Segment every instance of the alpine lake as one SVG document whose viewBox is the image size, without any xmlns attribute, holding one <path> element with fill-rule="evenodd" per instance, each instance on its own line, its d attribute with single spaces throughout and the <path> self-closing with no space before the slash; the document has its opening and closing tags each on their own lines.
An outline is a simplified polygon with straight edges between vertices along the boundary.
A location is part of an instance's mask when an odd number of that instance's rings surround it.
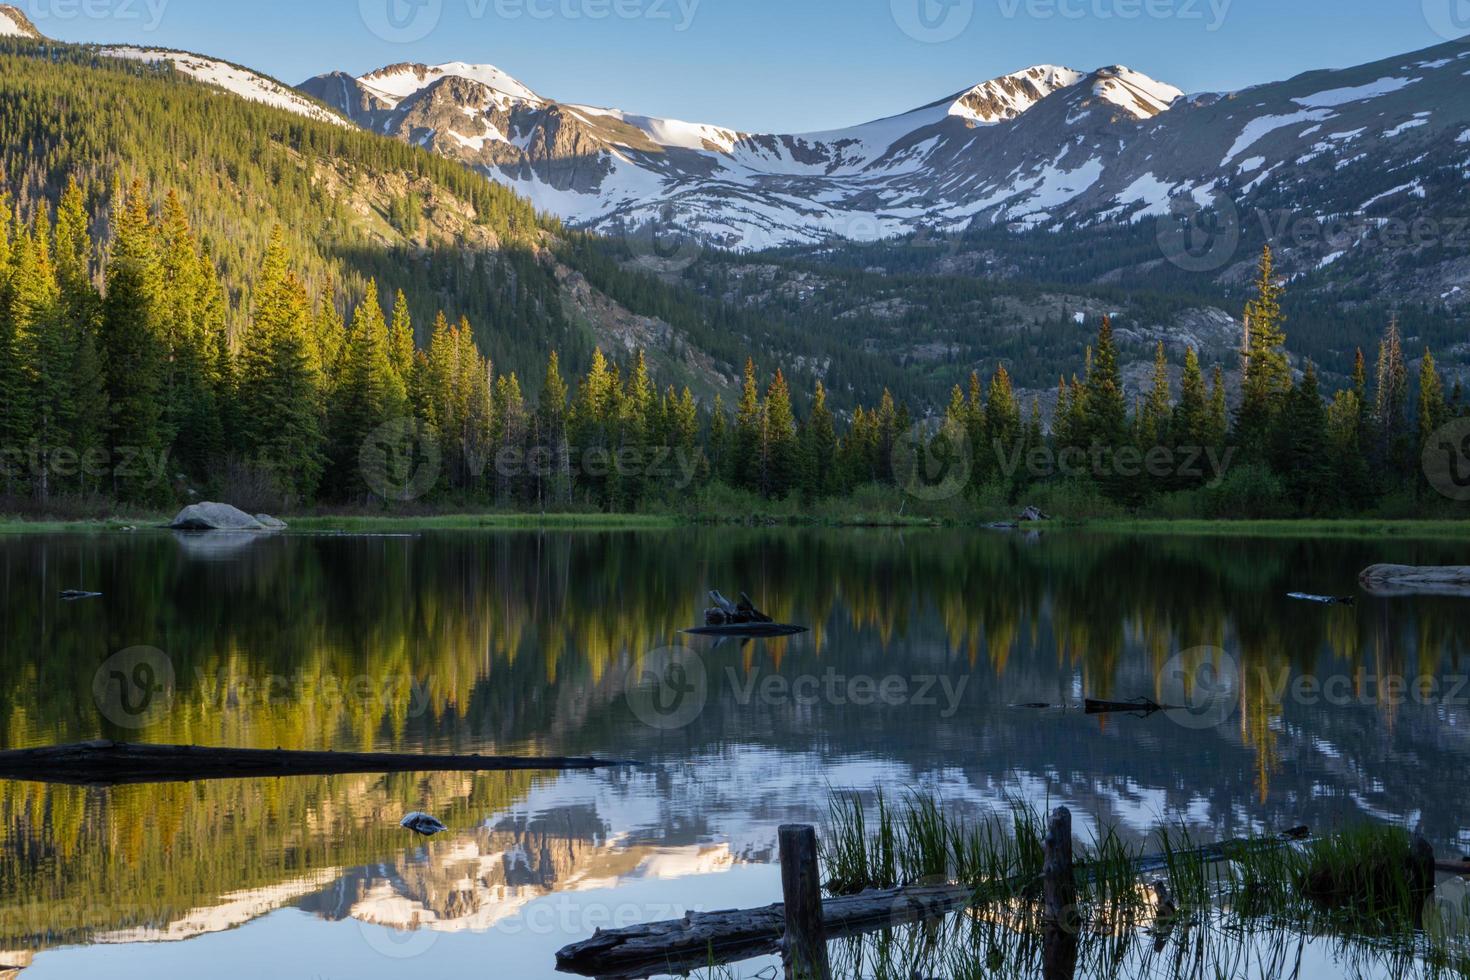
<svg viewBox="0 0 1470 980">
<path fill-rule="evenodd" d="M 1308 826 L 1316 834 L 1369 823 L 1419 832 L 1444 857 L 1470 852 L 1470 603 L 1449 597 L 1360 595 L 1357 574 L 1372 563 L 1464 564 L 1464 543 L 1451 540 L 1125 535 L 1080 530 L 1026 531 L 693 528 L 631 531 L 450 531 L 392 534 L 191 535 L 152 530 L 0 536 L 0 749 L 103 740 L 248 748 L 587 756 L 637 763 L 590 771 L 281 777 L 113 786 L 0 781 L 0 977 L 556 978 L 555 951 L 602 929 L 780 901 L 777 826 L 809 822 L 825 833 L 832 793 L 927 794 L 966 819 L 1066 804 L 1084 840 L 1110 829 L 1137 842 L 1170 825 L 1205 843 Z M 1230 976 L 1405 976 L 1405 964 L 1317 936 L 1297 936 L 1282 959 L 1247 963 Z M 777 621 L 811 628 L 791 639 L 717 641 L 680 632 L 703 623 L 710 589 L 747 594 Z M 409 811 L 432 813 L 450 829 L 424 839 L 398 825 Z M 1086 698 L 1153 703 L 1168 710 L 1086 714 Z M 776 959 L 734 963 L 710 976 L 779 976 Z M 1287 598 L 1292 591 L 1358 598 L 1353 605 L 1320 605 Z M 1157 962 L 1151 975 L 1203 976 Z M 97 599 L 62 601 L 66 589 L 101 592 Z"/>
</svg>

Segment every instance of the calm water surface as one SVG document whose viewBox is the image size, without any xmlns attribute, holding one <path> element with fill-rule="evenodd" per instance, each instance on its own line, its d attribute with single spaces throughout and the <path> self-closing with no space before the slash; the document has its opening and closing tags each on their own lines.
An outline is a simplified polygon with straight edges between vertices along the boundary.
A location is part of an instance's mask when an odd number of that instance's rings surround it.
<svg viewBox="0 0 1470 980">
<path fill-rule="evenodd" d="M 773 848 L 777 824 L 823 821 L 830 789 L 929 788 L 958 810 L 996 812 L 1014 799 L 1072 806 L 1084 836 L 1103 824 L 1144 836 L 1163 821 L 1184 822 L 1201 839 L 1374 819 L 1420 829 L 1443 854 L 1470 851 L 1470 722 L 1469 603 L 1443 598 L 1364 599 L 1354 608 L 1290 602 L 1288 591 L 1351 595 L 1360 569 L 1377 561 L 1466 564 L 1465 546 L 1452 542 L 1259 540 L 926 532 L 700 530 L 628 533 L 465 533 L 212 539 L 153 533 L 0 538 L 0 738 L 7 749 L 97 737 L 228 746 L 605 755 L 647 763 L 635 769 L 569 774 L 345 776 L 90 789 L 0 781 L 0 964 L 32 977 L 377 977 L 436 974 L 553 977 L 553 951 L 605 926 L 778 900 Z M 682 639 L 678 630 L 700 622 L 706 590 L 747 591 L 777 619 L 811 625 L 806 637 L 744 645 Z M 1013 707 L 1088 698 L 1184 700 L 1196 710 L 1135 717 Z M 396 826 L 414 808 L 438 814 L 452 831 L 425 844 Z M 1329 955 L 1308 951 L 1304 976 L 1341 976 Z M 101 600 L 61 603 L 66 588 L 103 591 Z"/>
</svg>

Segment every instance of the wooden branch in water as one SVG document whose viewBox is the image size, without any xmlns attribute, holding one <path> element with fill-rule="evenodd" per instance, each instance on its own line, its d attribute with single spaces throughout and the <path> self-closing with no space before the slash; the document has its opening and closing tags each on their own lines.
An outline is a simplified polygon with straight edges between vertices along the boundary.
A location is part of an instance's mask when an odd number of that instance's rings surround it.
<svg viewBox="0 0 1470 980">
<path fill-rule="evenodd" d="M 84 743 L 0 752 L 0 778 L 79 785 L 108 785 L 236 778 L 402 772 L 474 772 L 546 770 L 585 770 L 635 764 L 623 761 L 570 757 L 533 757 L 267 750 L 160 745 L 94 741 Z"/>
<path fill-rule="evenodd" d="M 759 908 L 689 913 L 684 918 L 596 932 L 591 938 L 566 946 L 556 953 L 557 970 L 604 980 L 633 980 L 658 972 L 680 973 L 781 952 L 786 920 L 784 903 Z M 1005 881 L 981 894 L 968 885 L 925 885 L 866 891 L 856 895 L 827 898 L 822 904 L 827 939 L 842 938 L 932 919 L 984 903 L 988 897 L 1009 897 L 1035 881 Z M 1278 848 L 1306 836 L 1302 827 L 1277 837 L 1233 839 L 1174 854 L 1172 860 L 1195 859 L 1208 863 L 1223 861 L 1242 848 Z M 1171 858 L 1161 853 L 1137 858 L 1132 869 L 1139 875 L 1169 867 Z M 1084 878 L 1091 872 L 1086 862 L 1073 865 L 1077 876 Z"/>
</svg>

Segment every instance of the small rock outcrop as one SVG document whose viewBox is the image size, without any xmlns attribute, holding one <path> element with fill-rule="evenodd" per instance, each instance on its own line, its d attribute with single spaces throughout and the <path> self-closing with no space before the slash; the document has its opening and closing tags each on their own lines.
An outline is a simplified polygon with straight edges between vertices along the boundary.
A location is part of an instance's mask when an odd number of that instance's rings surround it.
<svg viewBox="0 0 1470 980">
<path fill-rule="evenodd" d="M 170 529 L 188 531 L 266 531 L 285 529 L 285 523 L 267 515 L 252 516 L 230 505 L 213 502 L 202 502 L 184 507 L 169 525 Z"/>
</svg>

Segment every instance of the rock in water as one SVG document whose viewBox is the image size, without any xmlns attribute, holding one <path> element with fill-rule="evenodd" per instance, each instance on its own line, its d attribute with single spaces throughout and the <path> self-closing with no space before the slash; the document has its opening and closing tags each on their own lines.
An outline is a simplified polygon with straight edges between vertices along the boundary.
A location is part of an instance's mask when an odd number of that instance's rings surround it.
<svg viewBox="0 0 1470 980">
<path fill-rule="evenodd" d="M 230 531 L 260 531 L 284 528 L 285 524 L 262 514 L 264 520 L 250 515 L 230 505 L 212 502 L 204 502 L 184 507 L 169 526 L 175 530 L 198 531 L 223 530 Z"/>
<path fill-rule="evenodd" d="M 257 514 L 254 518 L 268 530 L 282 530 L 287 528 L 286 522 L 267 514 Z"/>
<path fill-rule="evenodd" d="M 405 816 L 401 822 L 401 826 L 411 830 L 423 836 L 430 837 L 449 829 L 442 822 L 430 815 L 420 812 L 414 812 Z"/>
</svg>

